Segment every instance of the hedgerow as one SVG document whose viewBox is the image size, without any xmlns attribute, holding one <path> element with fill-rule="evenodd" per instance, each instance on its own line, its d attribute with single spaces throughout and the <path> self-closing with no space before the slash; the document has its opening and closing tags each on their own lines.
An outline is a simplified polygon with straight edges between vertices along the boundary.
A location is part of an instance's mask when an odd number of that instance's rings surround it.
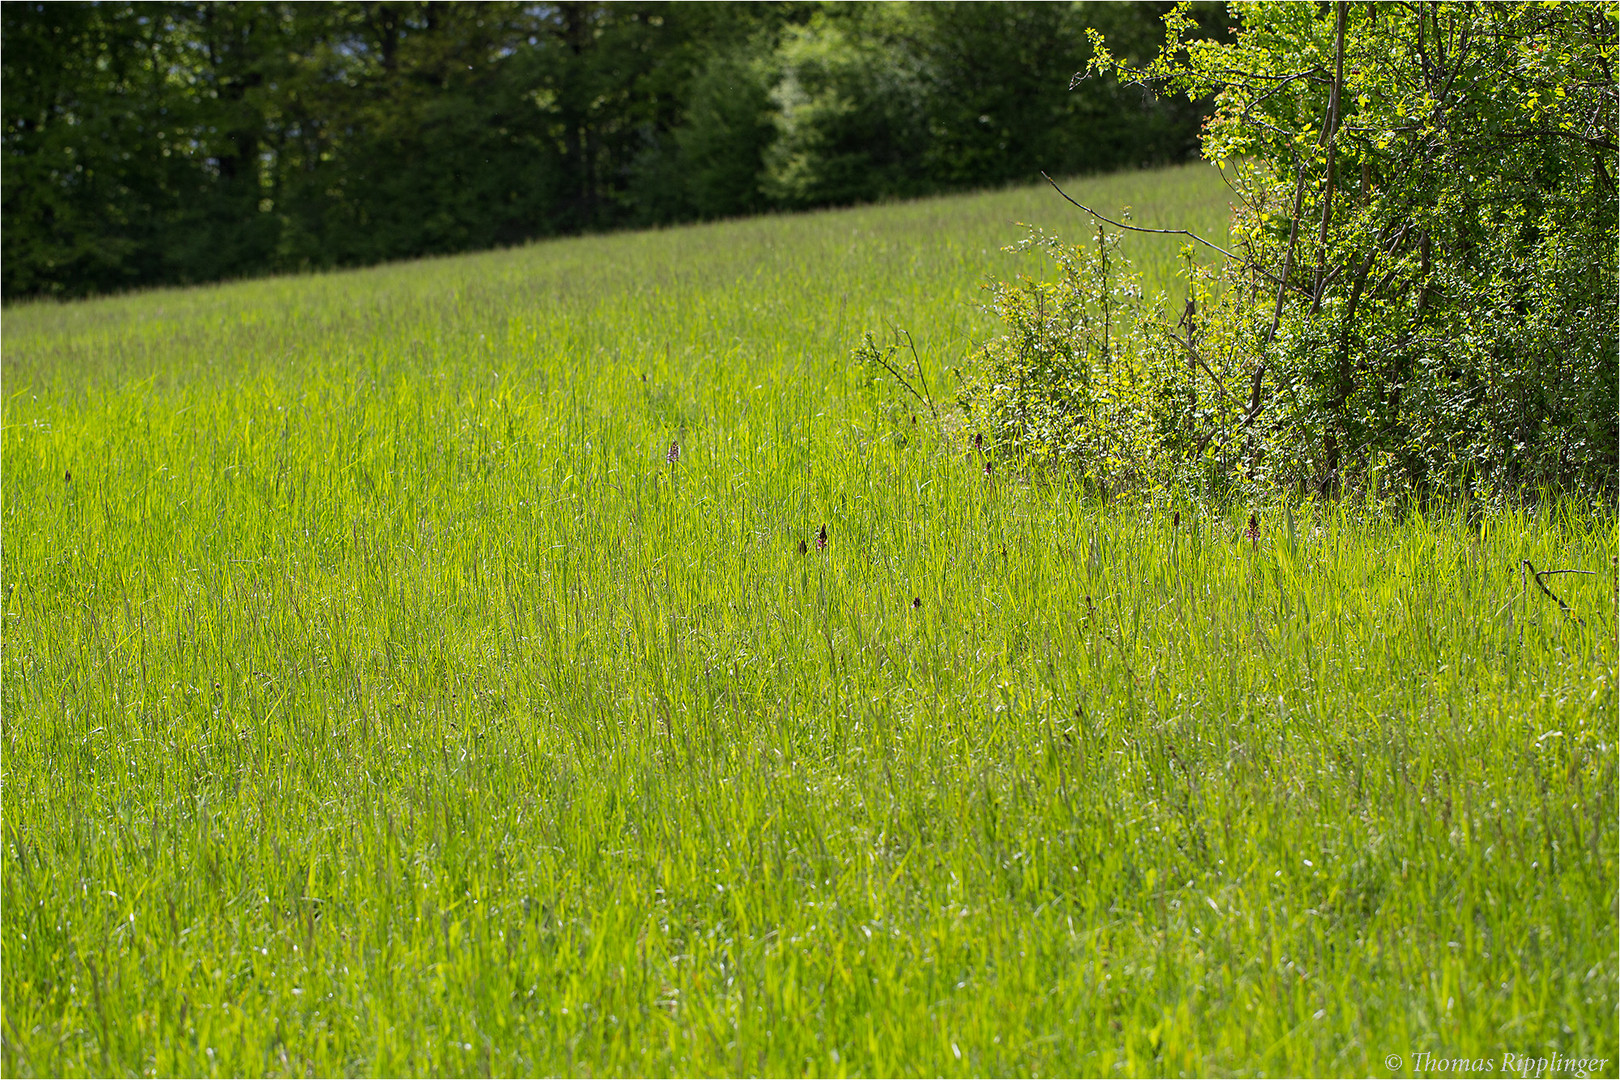
<svg viewBox="0 0 1620 1080">
<path fill-rule="evenodd" d="M 1085 208 L 1099 232 L 1096 244 L 1074 248 L 1040 237 L 1059 265 L 1055 280 L 995 286 L 992 303 L 1008 332 L 979 351 L 961 397 L 971 421 L 1031 464 L 1064 464 L 1109 487 L 1185 483 L 1282 487 L 1505 499 L 1553 487 L 1614 495 L 1617 441 L 1617 309 L 1615 7 L 1528 4 L 1236 5 L 1242 26 L 1230 42 L 1199 40 L 1184 9 L 1167 15 L 1165 49 L 1144 68 L 1118 61 L 1096 34 L 1089 75 L 1109 73 L 1171 93 L 1217 99 L 1202 151 L 1226 173 L 1235 199 L 1230 238 L 1201 241 L 1224 256 L 1210 271 L 1190 269 L 1183 317 L 1173 323 L 1167 303 L 1145 304 L 1113 248 L 1117 232 L 1141 228 Z"/>
</svg>

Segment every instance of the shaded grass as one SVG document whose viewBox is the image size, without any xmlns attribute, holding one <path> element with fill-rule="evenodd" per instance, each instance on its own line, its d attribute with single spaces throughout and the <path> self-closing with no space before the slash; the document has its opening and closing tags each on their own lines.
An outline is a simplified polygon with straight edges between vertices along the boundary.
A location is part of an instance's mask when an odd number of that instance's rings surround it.
<svg viewBox="0 0 1620 1080">
<path fill-rule="evenodd" d="M 984 475 L 972 453 L 890 438 L 847 354 L 861 332 L 888 321 L 914 331 L 934 381 L 992 326 L 973 301 L 982 274 L 1041 273 L 1036 257 L 1001 254 L 1019 218 L 1080 235 L 1051 193 L 1012 192 L 592 239 L 359 272 L 8 311 L 5 338 L 3 1055 L 7 1073 L 1385 1073 L 1385 1054 L 1616 1056 L 1614 522 L 1555 508 L 1486 523 L 1305 504 L 1241 539 L 1247 508 L 1158 517 Z M 1206 169 L 1090 181 L 1081 196 L 1148 221 L 1219 228 L 1221 188 Z M 1521 585 L 1520 561 L 1602 571 L 1555 580 L 1582 623 Z M 1169 287 L 1174 243 L 1141 260 Z M 797 550 L 825 522 L 828 549 Z"/>
</svg>

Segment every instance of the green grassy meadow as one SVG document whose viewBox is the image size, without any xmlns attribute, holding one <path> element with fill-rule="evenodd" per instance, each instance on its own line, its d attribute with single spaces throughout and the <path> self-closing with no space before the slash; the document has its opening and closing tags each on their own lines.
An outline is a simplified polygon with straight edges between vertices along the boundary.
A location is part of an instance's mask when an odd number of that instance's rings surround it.
<svg viewBox="0 0 1620 1080">
<path fill-rule="evenodd" d="M 0 1065 L 7 1075 L 665 1074 L 1411 1075 L 1414 1054 L 1496 1059 L 1506 1054 L 1618 1058 L 1615 519 L 1561 504 L 1487 519 L 1306 502 L 1263 508 L 1259 539 L 1241 536 L 1250 508 L 1102 506 L 1064 485 L 985 472 L 959 431 L 895 430 L 893 399 L 848 357 L 863 331 L 910 330 L 936 397 L 951 398 L 954 366 L 996 328 L 980 305 L 985 278 L 1046 272 L 1039 255 L 1001 252 L 1029 221 L 1080 240 L 1092 228 L 1047 188 L 563 241 L 384 268 L 6 310 L 3 329 L 3 857 L 0 861 Z M 1076 196 L 1145 224 L 1222 230 L 1227 194 L 1215 171 L 1202 166 L 1076 182 Z M 1174 290 L 1175 239 L 1127 240 L 1152 286 Z M 1579 622 L 1521 579 L 1520 562 L 1596 573 L 1548 578 Z"/>
</svg>

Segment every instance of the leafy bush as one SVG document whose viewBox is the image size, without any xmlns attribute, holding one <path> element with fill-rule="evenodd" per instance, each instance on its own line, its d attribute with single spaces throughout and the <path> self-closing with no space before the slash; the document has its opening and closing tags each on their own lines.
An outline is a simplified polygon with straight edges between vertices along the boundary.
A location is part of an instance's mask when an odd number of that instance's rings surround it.
<svg viewBox="0 0 1620 1080">
<path fill-rule="evenodd" d="M 1591 5 L 1244 5 L 1241 30 L 1230 43 L 1199 38 L 1196 24 L 1180 9 L 1166 17 L 1167 41 L 1158 59 L 1140 69 L 1115 58 L 1096 34 L 1091 69 L 1218 103 L 1203 138 L 1204 154 L 1224 169 L 1239 200 L 1232 229 L 1233 260 L 1221 271 L 1217 304 L 1198 303 L 1174 335 L 1186 356 L 1185 379 L 1152 377 L 1177 368 L 1164 360 L 1127 365 L 1161 401 L 1109 413 L 1109 446 L 1180 448 L 1184 460 L 1148 472 L 1222 468 L 1232 480 L 1313 486 L 1329 494 L 1351 483 L 1364 490 L 1504 495 L 1550 485 L 1614 491 L 1617 441 L 1617 307 L 1615 10 Z M 1036 324 L 1075 343 L 1029 346 L 1031 320 L 1000 291 L 997 303 L 1010 335 L 984 352 L 984 380 L 967 394 L 974 407 L 1011 417 L 1093 415 L 1097 374 L 1113 354 L 1093 349 L 1084 325 Z M 1096 421 L 1086 420 L 1089 443 L 1059 423 L 1018 436 L 1090 471 L 1108 471 Z M 1243 405 L 1215 412 L 1175 408 L 1176 396 Z M 1071 296 L 1058 309 L 1072 312 L 1087 302 Z"/>
<path fill-rule="evenodd" d="M 1227 496 L 1235 484 L 1261 479 L 1242 466 L 1241 448 L 1219 434 L 1242 431 L 1243 402 L 1224 389 L 1241 380 L 1243 358 L 1229 350 L 1208 351 L 1208 340 L 1234 336 L 1228 322 L 1242 311 L 1238 306 L 1213 302 L 1222 284 L 1216 275 L 1195 265 L 1190 244 L 1182 250 L 1189 297 L 1179 320 L 1172 320 L 1167 296 L 1145 294 L 1138 275 L 1120 249 L 1121 233 L 1100 228 L 1090 244 L 1070 245 L 1037 230 L 1009 250 L 1042 249 L 1054 262 L 1057 276 L 1045 282 L 1028 278 L 990 285 L 992 307 L 1008 332 L 982 345 L 972 357 L 957 396 L 966 423 L 998 452 L 1026 467 L 1071 469 L 1102 496 L 1184 494 Z"/>
<path fill-rule="evenodd" d="M 1144 303 L 1139 280 L 1119 259 L 1118 234 L 1099 231 L 1095 245 L 1070 245 L 1036 231 L 1014 250 L 1043 249 L 1057 265 L 1057 280 L 1042 282 L 1030 278 L 991 286 L 993 311 L 1006 323 L 1009 333 L 980 347 L 974 374 L 961 388 L 960 400 L 972 426 L 998 448 L 1027 463 L 1040 465 L 1063 460 L 1080 462 L 1089 478 L 1107 488 L 1141 482 L 1144 468 L 1158 457 L 1162 429 L 1152 414 L 1164 372 L 1160 352 L 1151 338 L 1158 308 Z"/>
</svg>

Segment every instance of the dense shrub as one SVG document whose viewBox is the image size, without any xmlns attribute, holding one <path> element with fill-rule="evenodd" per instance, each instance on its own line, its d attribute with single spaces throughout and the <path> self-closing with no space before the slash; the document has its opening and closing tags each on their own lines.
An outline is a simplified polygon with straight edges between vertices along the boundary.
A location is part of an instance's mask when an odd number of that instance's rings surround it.
<svg viewBox="0 0 1620 1080">
<path fill-rule="evenodd" d="M 1166 398 L 1170 373 L 1152 333 L 1160 306 L 1145 302 L 1139 281 L 1119 259 L 1118 234 L 1099 231 L 1094 245 L 1069 245 L 1035 232 L 1018 249 L 1040 248 L 1050 256 L 1058 271 L 1055 281 L 1024 280 L 992 286 L 992 307 L 1009 331 L 978 350 L 976 370 L 962 387 L 960 397 L 972 427 L 1029 464 L 1079 462 L 1087 477 L 1104 489 L 1138 486 L 1149 479 L 1145 471 L 1164 461 L 1164 440 L 1175 433 L 1156 412 Z"/>
<path fill-rule="evenodd" d="M 1331 494 L 1349 482 L 1365 489 L 1500 495 L 1554 486 L 1614 491 L 1617 442 L 1617 309 L 1615 8 L 1577 4 L 1315 5 L 1240 4 L 1241 30 L 1230 43 L 1201 39 L 1184 13 L 1167 16 L 1168 40 L 1157 61 L 1139 68 L 1115 59 L 1099 38 L 1091 67 L 1194 97 L 1216 94 L 1216 111 L 1203 136 L 1203 153 L 1224 168 L 1239 199 L 1231 236 L 1237 257 L 1222 269 L 1215 307 L 1201 306 L 1178 330 L 1188 361 L 1184 386 L 1171 378 L 1155 384 L 1163 394 L 1246 403 L 1214 415 L 1184 408 L 1175 439 L 1153 432 L 1161 447 L 1181 447 L 1180 475 L 1196 475 L 1217 464 L 1230 480 L 1307 485 Z M 984 352 L 986 377 L 967 395 L 971 405 L 1010 432 L 1008 418 L 1031 412 L 1087 413 L 1105 352 L 1079 347 L 1086 331 L 1054 324 L 1046 333 L 1079 335 L 1072 349 L 1052 341 L 1032 349 L 1022 314 L 999 303 L 1010 335 Z M 1084 356 L 1083 371 L 1055 370 L 1044 385 L 998 381 L 1008 354 Z M 1112 417 L 1114 424 L 1158 424 L 1175 413 L 1174 400 Z M 1087 472 L 1099 469 L 1093 445 L 1067 440 L 1058 449 Z M 1038 457 L 1046 445 L 1033 430 L 1018 441 Z M 1142 442 L 1149 433 L 1120 430 L 1111 443 Z M 1223 372 L 1213 359 L 1234 355 L 1243 362 Z"/>
</svg>

